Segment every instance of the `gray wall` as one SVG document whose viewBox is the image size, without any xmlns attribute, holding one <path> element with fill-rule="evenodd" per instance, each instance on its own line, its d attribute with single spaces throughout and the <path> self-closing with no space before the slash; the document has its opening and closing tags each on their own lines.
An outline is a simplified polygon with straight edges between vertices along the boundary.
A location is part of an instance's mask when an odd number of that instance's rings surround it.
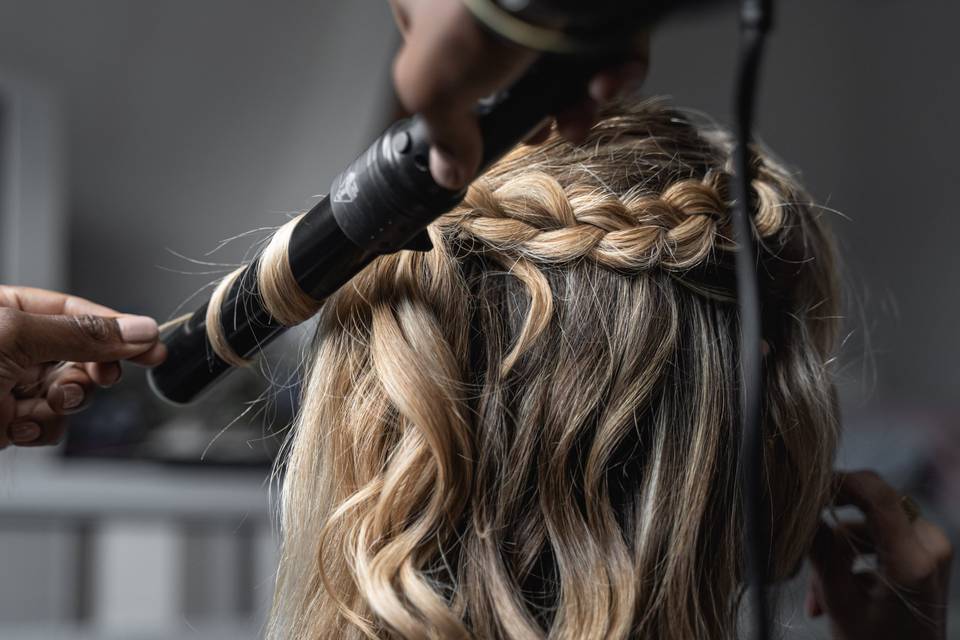
<svg viewBox="0 0 960 640">
<path fill-rule="evenodd" d="M 66 286 L 68 234 L 66 228 L 66 187 L 63 172 L 64 165 L 63 114 L 59 108 L 58 93 L 30 78 L 7 73 L 0 66 L 0 191 L 0 281 L 56 289 Z"/>
</svg>

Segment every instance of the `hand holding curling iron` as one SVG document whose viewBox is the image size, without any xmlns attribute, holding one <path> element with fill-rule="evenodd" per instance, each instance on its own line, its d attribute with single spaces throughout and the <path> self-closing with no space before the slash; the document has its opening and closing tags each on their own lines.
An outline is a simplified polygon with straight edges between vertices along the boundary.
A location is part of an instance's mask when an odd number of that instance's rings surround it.
<svg viewBox="0 0 960 640">
<path fill-rule="evenodd" d="M 452 190 L 460 189 L 474 177 L 480 165 L 483 152 L 483 138 L 473 109 L 477 101 L 516 82 L 538 57 L 538 53 L 498 38 L 482 28 L 462 2 L 449 0 L 390 0 L 405 43 L 394 62 L 394 76 L 398 97 L 406 110 L 423 116 L 434 144 L 430 154 L 430 171 L 438 184 Z M 595 120 L 598 106 L 629 86 L 643 81 L 647 74 L 649 53 L 648 41 L 642 37 L 639 49 L 632 52 L 634 58 L 595 75 L 589 82 L 587 97 L 580 103 L 555 114 L 560 133 L 574 141 L 582 140 Z M 541 142 L 550 131 L 544 126 L 527 141 Z"/>
</svg>

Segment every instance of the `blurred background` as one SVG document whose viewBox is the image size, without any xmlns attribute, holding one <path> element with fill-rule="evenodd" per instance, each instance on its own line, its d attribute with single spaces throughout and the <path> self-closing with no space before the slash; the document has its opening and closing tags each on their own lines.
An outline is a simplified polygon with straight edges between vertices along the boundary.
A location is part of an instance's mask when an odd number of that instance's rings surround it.
<svg viewBox="0 0 960 640">
<path fill-rule="evenodd" d="M 313 204 L 335 174 L 382 128 L 394 109 L 388 63 L 399 42 L 386 1 L 311 0 L 259 1 L 0 0 L 0 282 L 62 289 L 126 311 L 170 319 L 184 303 L 188 310 L 270 230 Z M 813 194 L 830 210 L 845 262 L 848 308 L 841 381 L 846 430 L 839 468 L 876 467 L 921 504 L 960 543 L 960 465 L 960 384 L 956 239 L 960 226 L 949 191 L 960 181 L 958 45 L 953 31 L 960 18 L 958 2 L 929 0 L 921 12 L 908 0 L 781 2 L 778 24 L 765 65 L 758 124 L 761 138 L 800 173 Z M 270 599 L 276 549 L 270 494 L 270 465 L 295 406 L 297 353 L 307 327 L 277 347 L 259 370 L 238 374 L 193 408 L 172 408 L 152 399 L 140 371 L 129 369 L 122 384 L 73 421 L 68 442 L 53 450 L 10 450 L 0 453 L 0 639 L 258 638 Z M 732 11 L 671 22 L 655 34 L 651 77 L 643 88 L 728 123 L 737 29 Z M 803 575 L 788 589 L 780 620 L 788 638 L 827 638 L 824 626 L 806 621 L 799 604 Z"/>
</svg>

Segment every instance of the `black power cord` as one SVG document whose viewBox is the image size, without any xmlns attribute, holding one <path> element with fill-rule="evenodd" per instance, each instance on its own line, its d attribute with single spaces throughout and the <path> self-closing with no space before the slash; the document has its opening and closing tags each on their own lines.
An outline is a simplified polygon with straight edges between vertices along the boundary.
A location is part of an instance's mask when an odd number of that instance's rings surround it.
<svg viewBox="0 0 960 640">
<path fill-rule="evenodd" d="M 743 512 L 745 583 L 749 593 L 755 627 L 755 639 L 766 640 L 770 639 L 770 623 L 766 589 L 769 552 L 765 511 L 763 507 L 763 457 L 764 437 L 762 425 L 762 332 L 754 232 L 751 216 L 753 209 L 751 183 L 752 175 L 750 146 L 760 64 L 766 38 L 772 24 L 772 0 L 744 0 L 741 5 L 740 52 L 735 101 L 736 125 L 735 172 L 732 187 L 735 200 L 733 215 L 734 234 L 738 249 L 736 256 L 737 297 L 740 320 L 740 362 L 742 394 L 739 482 Z"/>
</svg>

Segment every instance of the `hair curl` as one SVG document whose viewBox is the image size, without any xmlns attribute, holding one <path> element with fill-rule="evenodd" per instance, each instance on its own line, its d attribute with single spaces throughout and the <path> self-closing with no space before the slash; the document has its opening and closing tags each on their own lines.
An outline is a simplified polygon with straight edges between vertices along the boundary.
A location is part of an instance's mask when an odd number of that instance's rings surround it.
<svg viewBox="0 0 960 640">
<path fill-rule="evenodd" d="M 283 548 L 270 635 L 276 638 L 660 638 L 732 638 L 735 632 L 742 548 L 738 480 L 737 308 L 733 302 L 728 139 L 658 101 L 611 107 L 580 147 L 554 136 L 543 146 L 518 148 L 488 171 L 469 191 L 463 205 L 429 227 L 434 250 L 381 256 L 324 304 L 289 452 L 282 496 Z M 828 362 L 836 345 L 838 299 L 830 239 L 809 199 L 786 171 L 758 149 L 755 222 L 767 344 L 764 386 L 765 484 L 774 554 L 769 561 L 774 575 L 786 576 L 802 558 L 827 495 L 838 426 Z M 315 307 L 285 304 L 291 320 Z"/>
</svg>

